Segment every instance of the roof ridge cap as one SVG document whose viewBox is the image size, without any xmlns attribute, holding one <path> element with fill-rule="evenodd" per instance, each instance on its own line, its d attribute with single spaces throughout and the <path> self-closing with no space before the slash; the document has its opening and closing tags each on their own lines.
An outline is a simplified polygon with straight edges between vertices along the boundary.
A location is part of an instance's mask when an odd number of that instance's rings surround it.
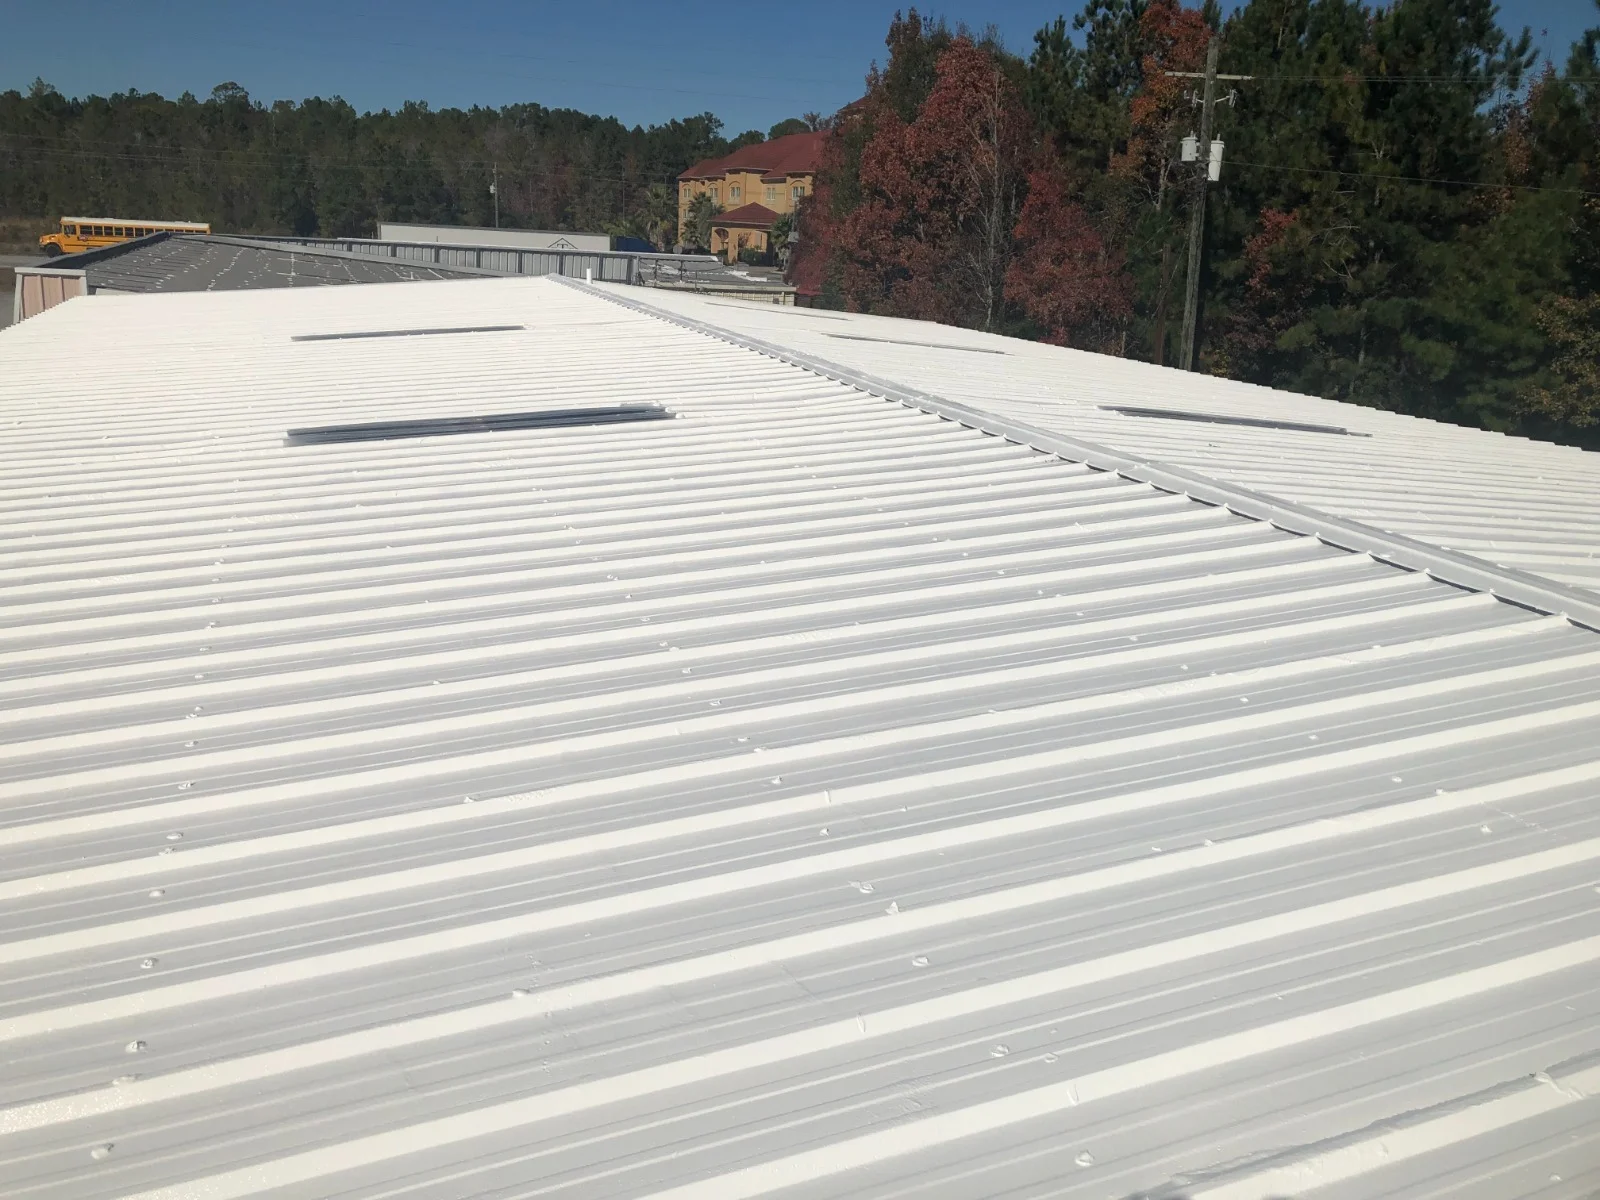
<svg viewBox="0 0 1600 1200">
<path fill-rule="evenodd" d="M 859 390 L 1051 454 L 1227 510 L 1300 536 L 1312 536 L 1335 548 L 1368 555 L 1378 561 L 1472 591 L 1484 592 L 1525 609 L 1563 617 L 1576 626 L 1600 633 L 1600 602 L 1573 588 L 1534 573 L 1498 565 L 1479 558 L 1178 467 L 1077 438 L 1061 435 L 927 392 L 888 381 L 812 355 L 802 353 L 562 276 L 558 283 L 773 358 Z"/>
</svg>

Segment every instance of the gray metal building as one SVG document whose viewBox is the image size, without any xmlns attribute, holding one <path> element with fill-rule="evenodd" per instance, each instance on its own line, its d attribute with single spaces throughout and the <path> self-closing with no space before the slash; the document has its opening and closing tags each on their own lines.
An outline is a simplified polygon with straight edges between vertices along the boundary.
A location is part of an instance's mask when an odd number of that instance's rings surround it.
<svg viewBox="0 0 1600 1200">
<path fill-rule="evenodd" d="M 775 272 L 726 265 L 715 257 L 552 248 L 528 249 L 355 239 L 158 234 L 18 269 L 12 309 L 13 320 L 23 320 L 67 299 L 88 295 L 182 291 L 223 291 L 344 284 L 554 275 L 784 305 L 793 303 L 795 291 Z"/>
<path fill-rule="evenodd" d="M 543 230 L 531 230 L 413 224 L 382 222 L 378 229 L 378 240 L 395 242 L 434 243 L 462 246 L 549 250 L 581 250 L 595 252 L 608 252 L 617 248 L 611 235 Z"/>
</svg>

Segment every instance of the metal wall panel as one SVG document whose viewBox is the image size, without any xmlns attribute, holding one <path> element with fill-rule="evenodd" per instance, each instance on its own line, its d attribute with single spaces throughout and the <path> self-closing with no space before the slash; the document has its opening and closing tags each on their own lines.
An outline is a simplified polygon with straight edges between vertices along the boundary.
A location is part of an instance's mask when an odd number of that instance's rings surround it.
<svg viewBox="0 0 1600 1200">
<path fill-rule="evenodd" d="M 13 323 L 35 316 L 70 299 L 87 295 L 86 271 L 80 270 L 55 270 L 47 268 L 17 267 L 14 272 L 15 277 L 12 319 Z"/>
<path fill-rule="evenodd" d="M 540 230 L 403 224 L 386 222 L 379 225 L 378 240 L 393 242 L 432 242 L 448 244 L 523 249 L 569 249 L 604 252 L 612 251 L 612 240 L 609 235 Z"/>
</svg>

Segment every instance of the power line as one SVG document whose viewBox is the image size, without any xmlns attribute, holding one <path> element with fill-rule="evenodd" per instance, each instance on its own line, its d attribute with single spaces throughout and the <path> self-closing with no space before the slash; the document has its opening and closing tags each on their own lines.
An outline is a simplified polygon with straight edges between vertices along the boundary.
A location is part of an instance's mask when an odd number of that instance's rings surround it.
<svg viewBox="0 0 1600 1200">
<path fill-rule="evenodd" d="M 337 151 L 318 148 L 300 149 L 242 149 L 238 150 L 216 147 L 189 146 L 173 143 L 149 143 L 112 139 L 98 139 L 67 135 L 0 133 L 0 141 L 28 143 L 19 148 L 46 151 L 51 147 L 30 145 L 35 142 L 69 143 L 71 149 L 88 146 L 110 147 L 123 151 L 196 155 L 210 155 L 254 158 L 263 160 L 299 158 L 311 153 L 336 153 Z M 449 161 L 482 165 L 491 164 L 498 159 L 453 159 Z"/>
<path fill-rule="evenodd" d="M 338 154 L 337 148 L 312 147 L 299 149 L 233 149 L 181 145 L 173 143 L 146 143 L 62 135 L 0 133 L 0 143 L 11 142 L 15 152 L 52 153 L 110 157 L 125 156 L 179 156 L 184 159 L 200 156 L 266 162 L 301 160 L 319 155 Z M 491 167 L 504 158 L 452 158 L 442 159 L 454 165 Z M 630 178 L 591 174 L 586 171 L 587 177 L 632 183 Z M 352 164 L 378 167 L 390 165 L 381 160 L 368 159 Z M 69 143 L 68 147 L 60 149 L 34 144 L 40 142 Z M 114 148 L 102 152 L 79 149 L 86 146 Z M 529 167 L 521 173 L 542 173 Z M 582 137 L 573 140 L 582 143 Z"/>
<path fill-rule="evenodd" d="M 712 89 L 660 86 L 622 81 L 613 73 L 604 77 L 604 87 L 648 94 L 693 96 L 711 100 L 779 101 L 797 106 L 808 106 L 815 102 L 815 87 L 841 87 L 845 81 L 824 85 L 814 85 L 801 91 L 783 94 L 726 92 Z M 520 70 L 508 63 L 484 64 L 481 53 L 475 52 L 471 64 L 476 78 L 490 77 L 517 81 L 526 86 L 560 85 L 567 87 L 594 87 L 597 76 L 572 78 Z M 414 72 L 420 67 L 416 58 L 398 59 L 362 54 L 362 63 L 398 67 Z M 281 52 L 291 48 L 239 39 L 216 38 L 211 40 L 222 46 Z M 298 55 L 305 56 L 309 47 L 302 42 L 291 49 Z M 349 59 L 348 48 L 332 47 L 341 59 Z M 514 55 L 498 55 L 491 52 L 490 57 L 519 57 Z M 390 42 L 389 45 L 404 48 L 404 43 Z"/>
<path fill-rule="evenodd" d="M 378 27 L 394 18 L 391 12 L 346 9 L 342 15 L 352 19 L 364 29 Z M 647 51 L 658 54 L 661 50 L 657 39 L 625 40 L 613 35 L 607 38 L 607 48 Z M 462 26 L 460 32 L 475 38 L 513 36 L 533 37 L 533 31 L 520 35 L 502 25 L 475 30 L 469 26 Z M 808 53 L 805 57 L 810 61 L 826 61 L 859 63 L 859 57 L 852 55 Z M 577 63 L 587 66 L 593 64 L 591 59 L 558 59 L 545 56 L 516 56 L 539 59 Z M 395 45 L 415 45 L 396 41 Z"/>
<path fill-rule="evenodd" d="M 1505 91 L 1514 92 L 1521 88 L 1513 88 L 1503 79 L 1470 79 L 1459 75 L 1445 76 L 1354 75 L 1348 74 L 1326 75 L 1294 75 L 1273 73 L 1260 75 L 1218 74 L 1217 80 L 1263 83 L 1284 82 L 1305 82 L 1327 84 L 1358 83 L 1425 84 L 1431 86 L 1445 84 L 1493 93 Z M 1170 78 L 1202 79 L 1205 73 L 1164 70 L 1163 74 Z M 1533 76 L 1531 69 L 1526 75 Z"/>
<path fill-rule="evenodd" d="M 1351 75 L 1342 73 L 1335 75 L 1297 75 L 1275 74 L 1238 78 L 1253 78 L 1259 81 L 1305 81 L 1331 83 L 1352 82 L 1418 83 L 1452 83 L 1462 86 L 1487 87 L 1497 89 L 1505 85 L 1489 80 L 1476 80 L 1457 75 L 1443 76 Z"/>
<path fill-rule="evenodd" d="M 442 168 L 493 167 L 495 159 L 434 159 L 431 155 L 427 162 L 384 160 L 359 160 L 317 161 L 319 152 L 247 152 L 203 148 L 161 147 L 143 150 L 130 143 L 101 143 L 122 146 L 124 151 L 78 149 L 42 146 L 10 147 L 13 153 L 49 155 L 66 158 L 95 160 L 114 159 L 131 163 L 167 167 L 192 167 L 198 155 L 217 165 L 270 165 L 302 161 L 313 170 L 437 171 Z M 645 176 L 633 178 L 595 174 L 575 165 L 566 171 L 528 167 L 510 170 L 512 176 L 533 176 L 553 178 L 576 177 L 579 182 L 595 181 L 630 186 L 646 186 L 663 181 Z"/>
<path fill-rule="evenodd" d="M 480 66 L 484 57 L 503 60 L 562 64 L 589 67 L 594 64 L 592 59 L 519 53 L 503 50 L 486 51 L 476 46 L 467 51 L 394 39 L 363 39 L 362 45 L 376 45 L 424 52 L 431 60 L 446 55 L 460 59 L 470 57 L 471 65 Z M 702 88 L 662 87 L 623 83 L 609 76 L 605 82 L 607 87 L 629 88 L 633 90 L 762 100 L 774 98 L 769 94 L 751 94 L 708 91 Z M 303 43 L 278 44 L 233 38 L 213 38 L 209 40 L 255 49 L 288 50 L 303 54 L 306 48 Z M 848 81 L 842 78 L 829 79 L 787 75 L 782 76 L 784 84 L 811 84 L 832 87 Z M 592 75 L 581 80 L 540 77 L 542 82 L 593 83 Z M 657 66 L 671 59 L 665 59 L 658 48 L 650 48 Z M 857 66 L 858 73 L 851 82 L 858 82 L 865 76 L 866 66 Z M 347 57 L 347 53 L 333 46 L 339 57 Z M 692 68 L 680 73 L 694 74 L 697 69 Z M 391 60 L 378 60 L 401 66 Z M 847 61 L 841 57 L 832 61 Z"/>
<path fill-rule="evenodd" d="M 1332 168 L 1309 168 L 1252 162 L 1230 158 L 1225 160 L 1229 165 L 1307 174 L 1333 175 L 1354 178 L 1366 178 L 1391 182 L 1405 182 L 1445 186 L 1455 186 L 1488 190 L 1513 190 L 1535 192 L 1545 192 L 1595 197 L 1600 197 L 1600 191 L 1539 185 L 1456 180 L 1388 174 L 1373 172 L 1346 171 Z"/>
</svg>

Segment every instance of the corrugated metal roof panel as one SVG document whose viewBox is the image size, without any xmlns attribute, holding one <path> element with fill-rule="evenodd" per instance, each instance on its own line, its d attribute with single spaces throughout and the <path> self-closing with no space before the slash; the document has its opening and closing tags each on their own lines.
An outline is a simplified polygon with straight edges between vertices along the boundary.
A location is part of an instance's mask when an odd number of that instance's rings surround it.
<svg viewBox="0 0 1600 1200">
<path fill-rule="evenodd" d="M 1600 593 L 1600 454 L 1115 358 L 924 322 L 800 309 L 777 311 L 730 301 L 715 307 L 694 296 L 650 295 L 653 306 L 1052 431 L 1086 439 L 1203 474 Z M 1355 438 L 1315 431 L 1176 420 L 1120 410 L 1129 408 L 1258 421 L 1319 424 L 1367 435 Z"/>
<path fill-rule="evenodd" d="M 426 280 L 472 279 L 481 273 L 424 263 L 342 256 L 287 246 L 205 235 L 189 235 L 135 244 L 85 261 L 92 287 L 118 293 L 204 292 Z M 68 265 L 86 260 L 73 256 L 60 261 Z"/>
<path fill-rule="evenodd" d="M 1325 1182 L 1328 1195 L 1420 1194 L 1445 1177 L 1457 1196 L 1593 1190 L 1591 1057 L 1600 1049 L 1599 641 L 1589 630 L 913 411 L 546 280 L 91 301 L 55 310 L 0 338 L 0 527 L 10 551 L 0 570 L 0 963 L 0 1174 L 14 1196 L 496 1196 L 1252 1196 Z M 286 445 L 290 427 L 658 403 L 676 420 L 327 445 Z M 473 336 L 294 342 L 296 334 L 408 325 L 525 325 Z M 106 354 L 62 378 L 57 339 L 92 335 Z"/>
</svg>

